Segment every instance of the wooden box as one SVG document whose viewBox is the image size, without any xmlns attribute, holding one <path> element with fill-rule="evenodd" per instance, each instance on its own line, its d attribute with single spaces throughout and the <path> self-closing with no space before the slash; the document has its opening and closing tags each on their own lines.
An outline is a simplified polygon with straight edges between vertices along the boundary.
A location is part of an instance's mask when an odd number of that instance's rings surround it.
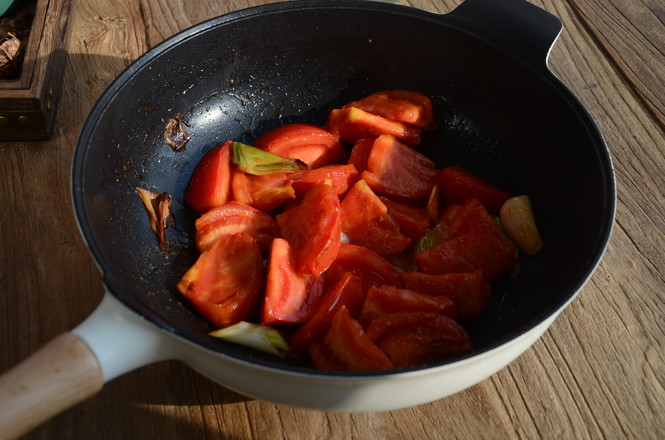
<svg viewBox="0 0 665 440">
<path fill-rule="evenodd" d="M 59 100 L 67 52 L 67 45 L 69 38 L 71 17 L 75 0 L 23 0 L 23 6 L 34 7 L 34 14 L 25 50 L 20 76 L 13 79 L 0 79 L 0 141 L 35 140 L 44 140 L 50 137 L 54 124 L 55 110 Z"/>
</svg>

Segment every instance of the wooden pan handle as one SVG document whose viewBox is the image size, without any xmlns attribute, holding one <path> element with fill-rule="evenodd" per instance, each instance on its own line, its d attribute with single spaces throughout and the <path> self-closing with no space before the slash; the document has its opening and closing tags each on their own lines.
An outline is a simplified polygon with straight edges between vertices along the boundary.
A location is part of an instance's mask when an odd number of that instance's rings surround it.
<svg viewBox="0 0 665 440">
<path fill-rule="evenodd" d="M 18 437 L 59 413 L 90 397 L 101 390 L 104 382 L 100 367 L 95 356 L 84 341 L 72 333 L 64 333 L 54 339 L 38 351 L 0 377 L 0 439 L 13 439 Z"/>
</svg>

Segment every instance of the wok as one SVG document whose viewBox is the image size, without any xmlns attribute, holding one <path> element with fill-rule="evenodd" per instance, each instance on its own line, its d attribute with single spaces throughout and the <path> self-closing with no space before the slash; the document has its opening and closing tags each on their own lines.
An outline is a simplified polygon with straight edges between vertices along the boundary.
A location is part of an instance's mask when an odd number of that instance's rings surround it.
<svg viewBox="0 0 665 440">
<path fill-rule="evenodd" d="M 261 6 L 224 15 L 185 30 L 157 46 L 129 66 L 103 93 L 82 129 L 73 162 L 72 183 L 73 203 L 80 229 L 101 272 L 106 293 L 96 312 L 70 333 L 62 335 L 0 379 L 0 431 L 15 436 L 97 392 L 103 383 L 144 364 L 176 358 L 223 385 L 245 395 L 288 405 L 334 411 L 385 411 L 437 400 L 475 384 L 507 365 L 534 343 L 585 284 L 603 256 L 614 222 L 616 193 L 613 170 L 605 142 L 583 105 L 547 68 L 548 53 L 563 27 L 557 18 L 523 0 L 467 0 L 450 14 L 438 15 L 402 6 L 354 0 L 304 0 Z M 211 338 L 209 325 L 176 293 L 175 284 L 197 255 L 193 242 L 194 215 L 182 202 L 194 166 L 207 150 L 228 139 L 249 143 L 273 127 L 296 121 L 324 125 L 329 110 L 375 91 L 395 88 L 415 90 L 432 97 L 439 130 L 424 136 L 422 149 L 441 166 L 459 164 L 509 192 L 530 195 L 546 247 L 535 257 L 521 257 L 519 277 L 496 280 L 488 313 L 466 326 L 475 342 L 474 352 L 456 359 L 422 367 L 376 372 L 316 372 L 305 359 L 276 357 Z M 176 227 L 167 230 L 168 250 L 160 251 L 135 187 L 171 194 Z M 174 152 L 163 140 L 165 122 L 180 113 L 187 118 L 191 139 L 183 152 Z"/>
</svg>

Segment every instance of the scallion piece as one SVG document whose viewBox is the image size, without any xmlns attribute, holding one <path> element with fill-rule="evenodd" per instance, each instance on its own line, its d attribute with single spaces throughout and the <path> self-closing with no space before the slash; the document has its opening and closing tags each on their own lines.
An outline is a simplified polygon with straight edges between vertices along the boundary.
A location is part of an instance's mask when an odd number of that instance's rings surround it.
<svg viewBox="0 0 665 440">
<path fill-rule="evenodd" d="M 245 321 L 241 321 L 231 326 L 213 331 L 208 334 L 211 336 L 276 355 L 280 355 L 285 351 L 290 351 L 287 342 L 277 330 L 271 327 L 250 323 Z"/>
<path fill-rule="evenodd" d="M 276 172 L 293 172 L 306 170 L 308 168 L 307 164 L 298 159 L 286 158 L 273 154 L 261 149 L 238 142 L 233 142 L 233 162 L 241 170 L 249 174 L 258 175 L 270 174 Z"/>
<path fill-rule="evenodd" d="M 420 239 L 416 244 L 413 249 L 413 255 L 414 257 L 424 251 L 434 247 L 439 244 L 443 241 L 444 231 L 441 222 L 435 226 Z"/>
</svg>

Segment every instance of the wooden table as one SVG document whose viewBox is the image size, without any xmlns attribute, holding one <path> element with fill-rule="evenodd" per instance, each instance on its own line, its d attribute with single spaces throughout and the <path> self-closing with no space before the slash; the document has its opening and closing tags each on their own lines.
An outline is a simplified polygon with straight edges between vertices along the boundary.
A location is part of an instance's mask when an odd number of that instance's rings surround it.
<svg viewBox="0 0 665 440">
<path fill-rule="evenodd" d="M 661 0 L 531 0 L 561 18 L 566 28 L 551 53 L 550 66 L 579 97 L 600 126 L 613 156 L 619 192 L 616 228 L 603 262 L 584 290 L 531 349 L 492 378 L 449 398 L 410 409 L 374 414 L 336 414 L 299 410 L 245 398 L 216 385 L 177 362 L 165 362 L 137 370 L 108 384 L 95 397 L 61 414 L 26 436 L 31 439 L 136 439 L 287 438 L 294 439 L 527 438 L 665 438 L 665 314 L 665 57 L 665 6 Z M 75 226 L 69 194 L 70 161 L 80 128 L 93 104 L 112 79 L 135 58 L 174 33 L 210 17 L 265 2 L 261 0 L 77 0 L 61 99 L 53 139 L 41 143 L 0 143 L 0 371 L 7 370 L 55 336 L 74 327 L 92 311 L 102 296 L 101 278 Z M 451 11 L 461 0 L 401 0 L 405 4 L 441 13 Z"/>
</svg>

